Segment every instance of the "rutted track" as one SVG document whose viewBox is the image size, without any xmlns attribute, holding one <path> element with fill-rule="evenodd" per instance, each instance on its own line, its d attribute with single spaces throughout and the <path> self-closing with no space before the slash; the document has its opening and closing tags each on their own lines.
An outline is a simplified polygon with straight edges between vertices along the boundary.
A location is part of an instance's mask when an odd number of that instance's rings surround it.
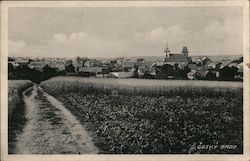
<svg viewBox="0 0 250 161">
<path fill-rule="evenodd" d="M 88 134 L 84 128 L 76 118 L 64 107 L 62 103 L 57 100 L 43 91 L 39 86 L 33 86 L 30 93 L 26 91 L 23 95 L 24 97 L 25 113 L 25 117 L 27 120 L 22 132 L 16 136 L 16 141 L 14 144 L 14 151 L 11 153 L 20 154 L 83 154 L 98 153 L 98 149 L 93 145 L 91 138 Z"/>
</svg>

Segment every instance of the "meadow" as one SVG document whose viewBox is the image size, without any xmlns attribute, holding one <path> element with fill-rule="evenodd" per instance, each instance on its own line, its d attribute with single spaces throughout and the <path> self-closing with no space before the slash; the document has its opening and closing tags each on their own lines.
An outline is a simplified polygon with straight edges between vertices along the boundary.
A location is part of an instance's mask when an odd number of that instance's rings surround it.
<svg viewBox="0 0 250 161">
<path fill-rule="evenodd" d="M 103 79 L 71 77 L 57 77 L 41 83 L 41 87 L 47 92 L 63 102 L 66 107 L 85 125 L 93 137 L 93 141 L 102 153 L 129 154 L 176 154 L 199 153 L 213 154 L 228 153 L 243 153 L 243 87 L 242 83 L 238 82 L 194 81 L 145 80 L 133 79 Z M 225 145 L 234 145 L 234 149 L 221 148 L 213 149 L 200 149 L 201 145 L 218 145 L 218 147 Z"/>
<path fill-rule="evenodd" d="M 29 87 L 33 85 L 33 83 L 31 81 L 27 80 L 9 80 L 8 83 L 8 117 L 10 118 L 12 116 L 13 110 L 19 106 L 22 100 L 22 92 Z"/>
</svg>

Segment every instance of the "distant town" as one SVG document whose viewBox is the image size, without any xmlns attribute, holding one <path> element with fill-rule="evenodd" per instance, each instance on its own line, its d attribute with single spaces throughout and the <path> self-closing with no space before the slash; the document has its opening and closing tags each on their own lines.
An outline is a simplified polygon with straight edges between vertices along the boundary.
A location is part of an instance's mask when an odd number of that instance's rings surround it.
<svg viewBox="0 0 250 161">
<path fill-rule="evenodd" d="M 91 77 L 104 78 L 102 77 L 111 78 L 127 78 L 150 79 L 159 79 L 192 80 L 206 80 L 241 81 L 243 80 L 243 57 L 239 56 L 238 58 L 229 60 L 212 60 L 207 56 L 193 57 L 189 56 L 188 48 L 184 46 L 180 53 L 172 53 L 168 47 L 164 50 L 164 54 L 161 59 L 153 60 L 148 60 L 142 57 L 136 58 L 113 58 L 101 59 L 82 57 L 76 57 L 75 59 L 57 58 L 35 58 L 13 57 L 8 57 L 8 79 L 29 79 L 37 83 L 55 76 L 72 76 Z"/>
</svg>

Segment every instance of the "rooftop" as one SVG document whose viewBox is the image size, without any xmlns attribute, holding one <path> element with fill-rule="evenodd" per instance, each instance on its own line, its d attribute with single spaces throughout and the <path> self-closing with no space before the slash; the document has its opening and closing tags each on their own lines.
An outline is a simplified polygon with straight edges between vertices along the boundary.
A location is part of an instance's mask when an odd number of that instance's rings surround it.
<svg viewBox="0 0 250 161">
<path fill-rule="evenodd" d="M 167 58 L 166 57 L 165 62 L 187 62 L 188 63 L 189 62 L 186 56 L 182 54 L 170 54 L 169 58 Z"/>
<path fill-rule="evenodd" d="M 32 61 L 34 62 L 30 62 L 29 66 L 44 66 L 48 64 L 49 64 L 49 62 L 43 61 Z"/>
<path fill-rule="evenodd" d="M 232 61 L 230 60 L 226 61 L 222 61 L 220 68 L 222 69 L 223 68 L 229 65 Z"/>
<path fill-rule="evenodd" d="M 91 72 L 95 73 L 102 72 L 102 68 L 100 67 L 82 67 L 78 69 L 80 70 L 78 71 L 83 72 L 90 72 L 91 74 Z"/>
<path fill-rule="evenodd" d="M 132 72 L 112 72 L 108 74 L 110 75 L 108 76 L 110 76 L 113 77 L 111 76 L 118 78 L 129 78 L 133 76 L 135 74 Z"/>
<path fill-rule="evenodd" d="M 134 62 L 126 61 L 124 62 L 123 63 L 123 67 L 132 67 L 130 68 L 134 67 L 135 63 Z"/>
<path fill-rule="evenodd" d="M 186 74 L 189 76 L 191 76 L 197 73 L 197 71 L 196 70 L 192 70 L 188 73 Z"/>
</svg>

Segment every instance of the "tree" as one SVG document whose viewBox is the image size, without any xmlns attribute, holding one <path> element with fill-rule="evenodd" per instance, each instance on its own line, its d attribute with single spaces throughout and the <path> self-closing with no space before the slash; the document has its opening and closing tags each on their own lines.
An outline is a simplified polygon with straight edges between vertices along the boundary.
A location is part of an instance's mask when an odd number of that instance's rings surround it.
<svg viewBox="0 0 250 161">
<path fill-rule="evenodd" d="M 8 57 L 8 61 L 14 61 L 16 59 L 13 57 Z"/>
<path fill-rule="evenodd" d="M 9 63 L 8 64 L 8 74 L 13 72 L 14 71 L 14 67 L 13 64 Z"/>
<path fill-rule="evenodd" d="M 66 73 L 74 73 L 75 71 L 75 66 L 74 68 L 73 64 L 71 64 L 65 67 L 67 68 L 65 69 Z"/>
<path fill-rule="evenodd" d="M 81 61 L 85 62 L 89 60 L 87 57 L 82 58 L 78 56 L 76 57 L 76 61 L 79 61 L 77 62 Z"/>
<path fill-rule="evenodd" d="M 237 67 L 226 67 L 224 68 L 219 71 L 220 73 L 220 80 L 234 80 L 237 73 L 237 69 L 238 71 Z"/>
<path fill-rule="evenodd" d="M 56 75 L 56 73 L 55 69 L 52 68 L 47 65 L 43 68 L 42 76 L 43 80 L 46 80 Z"/>
<path fill-rule="evenodd" d="M 162 79 L 168 79 L 168 76 L 173 76 L 174 72 L 174 67 L 168 64 L 163 65 L 162 67 L 158 67 L 156 70 L 156 72 L 157 78 Z"/>
</svg>

